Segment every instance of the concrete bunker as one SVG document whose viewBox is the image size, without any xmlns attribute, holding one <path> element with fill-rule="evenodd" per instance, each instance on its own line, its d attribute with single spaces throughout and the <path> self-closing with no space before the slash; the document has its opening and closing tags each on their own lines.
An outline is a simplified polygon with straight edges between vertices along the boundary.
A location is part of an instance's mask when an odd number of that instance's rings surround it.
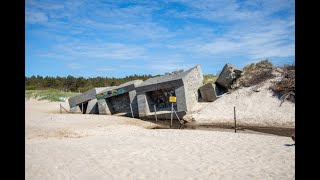
<svg viewBox="0 0 320 180">
<path fill-rule="evenodd" d="M 151 78 L 145 81 L 136 87 L 137 97 L 138 103 L 139 117 L 148 119 L 150 118 L 154 119 L 154 105 L 156 105 L 156 110 L 158 115 L 158 119 L 170 119 L 171 103 L 169 103 L 169 98 L 170 94 L 176 97 L 177 101 L 174 104 L 174 108 L 177 112 L 178 115 L 181 119 L 189 110 L 190 112 L 197 101 L 199 96 L 198 92 L 198 88 L 202 85 L 203 80 L 203 76 L 201 70 L 200 65 L 198 65 L 193 68 L 181 73 Z"/>
<path fill-rule="evenodd" d="M 137 85 L 142 83 L 144 81 L 140 80 L 135 80 L 110 88 L 108 88 L 102 91 L 98 94 L 96 96 L 98 103 L 98 114 L 117 115 L 132 116 L 133 112 L 134 117 L 138 117 L 139 116 L 138 111 L 138 107 L 136 93 L 135 89 Z M 132 114 L 131 112 L 131 107 L 132 108 Z"/>
</svg>

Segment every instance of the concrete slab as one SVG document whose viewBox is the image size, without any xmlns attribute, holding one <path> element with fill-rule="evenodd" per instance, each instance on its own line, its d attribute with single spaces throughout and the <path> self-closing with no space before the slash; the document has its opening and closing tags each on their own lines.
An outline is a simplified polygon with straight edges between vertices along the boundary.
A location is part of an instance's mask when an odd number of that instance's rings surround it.
<svg viewBox="0 0 320 180">
<path fill-rule="evenodd" d="M 199 90 L 201 94 L 202 100 L 206 102 L 212 102 L 219 98 L 222 94 L 226 93 L 226 91 L 225 91 L 221 88 L 220 88 L 215 84 L 210 83 L 206 84 L 199 88 Z"/>
<path fill-rule="evenodd" d="M 104 90 L 108 88 L 112 88 L 110 87 L 97 87 L 92 89 L 91 89 L 81 94 L 74 97 L 68 99 L 69 104 L 70 108 L 72 108 L 76 106 L 81 104 L 82 103 L 88 102 L 89 100 L 94 99 L 96 98 L 96 94 L 97 94 Z"/>
<path fill-rule="evenodd" d="M 233 82 L 237 77 L 239 73 L 239 69 L 238 71 L 235 66 L 231 64 L 226 64 L 223 68 L 220 74 L 215 83 L 216 83 L 224 87 L 225 88 L 230 89 Z M 241 71 L 240 72 L 241 74 Z"/>
</svg>

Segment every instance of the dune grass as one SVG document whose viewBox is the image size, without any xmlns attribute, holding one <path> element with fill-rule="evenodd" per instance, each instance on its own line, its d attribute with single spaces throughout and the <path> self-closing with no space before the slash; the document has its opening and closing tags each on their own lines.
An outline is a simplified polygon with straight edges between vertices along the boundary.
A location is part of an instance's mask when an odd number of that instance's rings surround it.
<svg viewBox="0 0 320 180">
<path fill-rule="evenodd" d="M 48 90 L 25 90 L 25 100 L 27 100 L 31 98 L 34 98 L 40 100 L 58 101 L 64 101 L 59 99 L 60 98 L 66 98 L 73 97 L 81 93 L 71 92 L 65 92 L 54 89 L 50 89 Z"/>
<path fill-rule="evenodd" d="M 211 83 L 215 83 L 215 82 L 217 78 L 218 77 L 212 74 L 204 74 L 203 77 L 204 77 L 203 82 L 204 84 Z"/>
</svg>

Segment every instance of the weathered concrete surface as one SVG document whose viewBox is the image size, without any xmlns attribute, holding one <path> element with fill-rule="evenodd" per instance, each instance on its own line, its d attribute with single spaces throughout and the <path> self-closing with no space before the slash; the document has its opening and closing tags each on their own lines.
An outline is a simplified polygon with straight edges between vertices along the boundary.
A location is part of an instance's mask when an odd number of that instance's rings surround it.
<svg viewBox="0 0 320 180">
<path fill-rule="evenodd" d="M 79 106 L 75 106 L 75 107 L 70 108 L 70 113 L 80 113 L 81 111 L 81 110 Z"/>
<path fill-rule="evenodd" d="M 129 93 L 129 98 L 131 105 L 134 117 L 139 117 L 138 104 L 136 92 L 135 90 L 131 91 Z"/>
<path fill-rule="evenodd" d="M 198 65 L 186 71 L 178 74 L 174 74 L 170 75 L 151 78 L 145 81 L 136 87 L 139 115 L 142 117 L 147 116 L 153 111 L 154 107 L 150 107 L 154 102 L 150 103 L 150 100 L 155 98 L 147 97 L 152 95 L 151 91 L 167 91 L 167 89 L 173 89 L 176 97 L 177 101 L 174 106 L 177 107 L 174 109 L 178 112 L 182 112 L 182 111 L 186 112 L 191 110 L 194 104 L 194 103 L 198 101 L 198 89 L 202 84 L 203 80 L 203 76 L 201 70 L 200 65 Z M 167 98 L 170 96 L 166 95 L 165 97 Z M 157 103 L 154 104 L 158 105 Z"/>
<path fill-rule="evenodd" d="M 189 70 L 189 72 L 183 79 L 185 91 L 186 103 L 186 107 L 187 111 L 191 111 L 194 106 L 198 101 L 199 93 L 198 95 L 198 90 L 203 84 L 203 76 L 200 65 L 198 65 L 193 68 Z"/>
<path fill-rule="evenodd" d="M 89 100 L 97 98 L 95 96 L 102 91 L 108 88 L 111 88 L 109 87 L 97 87 L 92 89 L 91 89 L 81 94 L 74 97 L 68 99 L 69 104 L 70 108 L 72 108 L 82 103 L 88 102 Z"/>
<path fill-rule="evenodd" d="M 98 104 L 98 108 L 99 114 L 102 114 L 111 115 L 111 112 L 107 104 L 105 99 L 99 99 L 97 100 Z"/>
<path fill-rule="evenodd" d="M 236 67 L 234 65 L 230 64 L 226 64 L 223 68 L 223 69 L 220 74 L 215 83 L 216 83 L 228 89 L 230 89 L 233 82 L 241 73 L 241 71 L 236 69 Z"/>
<path fill-rule="evenodd" d="M 93 99 L 89 101 L 87 106 L 86 113 L 87 114 L 94 114 L 98 113 L 97 108 L 97 99 Z"/>
<path fill-rule="evenodd" d="M 221 95 L 225 93 L 225 91 L 224 91 L 215 84 L 209 83 L 207 84 L 206 84 L 199 88 L 201 95 L 202 99 L 207 102 L 212 102 L 219 98 Z"/>
</svg>

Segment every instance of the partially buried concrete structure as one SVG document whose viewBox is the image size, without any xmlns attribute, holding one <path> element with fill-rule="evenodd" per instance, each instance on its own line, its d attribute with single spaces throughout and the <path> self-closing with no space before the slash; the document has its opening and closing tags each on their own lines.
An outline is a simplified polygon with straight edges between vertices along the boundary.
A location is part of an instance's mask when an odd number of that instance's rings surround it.
<svg viewBox="0 0 320 180">
<path fill-rule="evenodd" d="M 204 101 L 208 102 L 212 102 L 219 98 L 220 97 L 230 89 L 232 89 L 232 85 L 237 78 L 241 75 L 242 71 L 237 69 L 236 68 L 234 65 L 230 64 L 226 64 L 223 68 L 217 79 L 215 83 L 210 83 L 206 84 L 199 88 L 200 93 L 201 95 L 201 99 Z"/>
<path fill-rule="evenodd" d="M 226 91 L 226 89 L 216 84 L 208 83 L 199 88 L 199 89 L 201 96 L 202 100 L 206 102 L 212 102 L 214 101 L 223 95 Z"/>
<path fill-rule="evenodd" d="M 236 69 L 236 67 L 234 65 L 230 64 L 226 64 L 223 68 L 217 79 L 215 83 L 220 85 L 225 88 L 230 89 L 232 84 L 238 78 L 242 72 L 241 70 Z"/>
<path fill-rule="evenodd" d="M 98 113 L 100 114 L 115 115 L 119 115 L 132 116 L 131 112 L 132 114 L 133 112 L 134 117 L 138 117 L 139 113 L 138 112 L 138 107 L 136 94 L 135 87 L 140 84 L 144 81 L 140 80 L 133 80 L 135 81 L 130 81 L 115 87 L 109 87 L 105 89 L 99 93 L 95 96 L 98 103 Z"/>
<path fill-rule="evenodd" d="M 198 93 L 198 89 L 203 83 L 203 76 L 200 65 L 198 65 L 193 68 L 181 73 L 158 77 L 148 79 L 136 87 L 139 114 L 140 118 L 146 118 L 154 115 L 154 107 L 155 105 L 159 120 L 160 119 L 170 119 L 171 104 L 169 101 L 169 96 L 176 96 L 176 103 L 174 103 L 174 108 L 177 112 L 178 116 L 182 116 L 192 109 L 195 103 L 198 102 L 199 95 Z M 165 114 L 162 117 L 161 114 Z"/>
<path fill-rule="evenodd" d="M 94 114 L 98 113 L 98 108 L 96 96 L 97 94 L 106 89 L 112 87 L 98 87 L 89 90 L 81 94 L 74 97 L 68 99 L 69 104 L 71 112 L 76 111 L 78 107 L 79 107 L 82 113 L 85 114 Z"/>
</svg>

